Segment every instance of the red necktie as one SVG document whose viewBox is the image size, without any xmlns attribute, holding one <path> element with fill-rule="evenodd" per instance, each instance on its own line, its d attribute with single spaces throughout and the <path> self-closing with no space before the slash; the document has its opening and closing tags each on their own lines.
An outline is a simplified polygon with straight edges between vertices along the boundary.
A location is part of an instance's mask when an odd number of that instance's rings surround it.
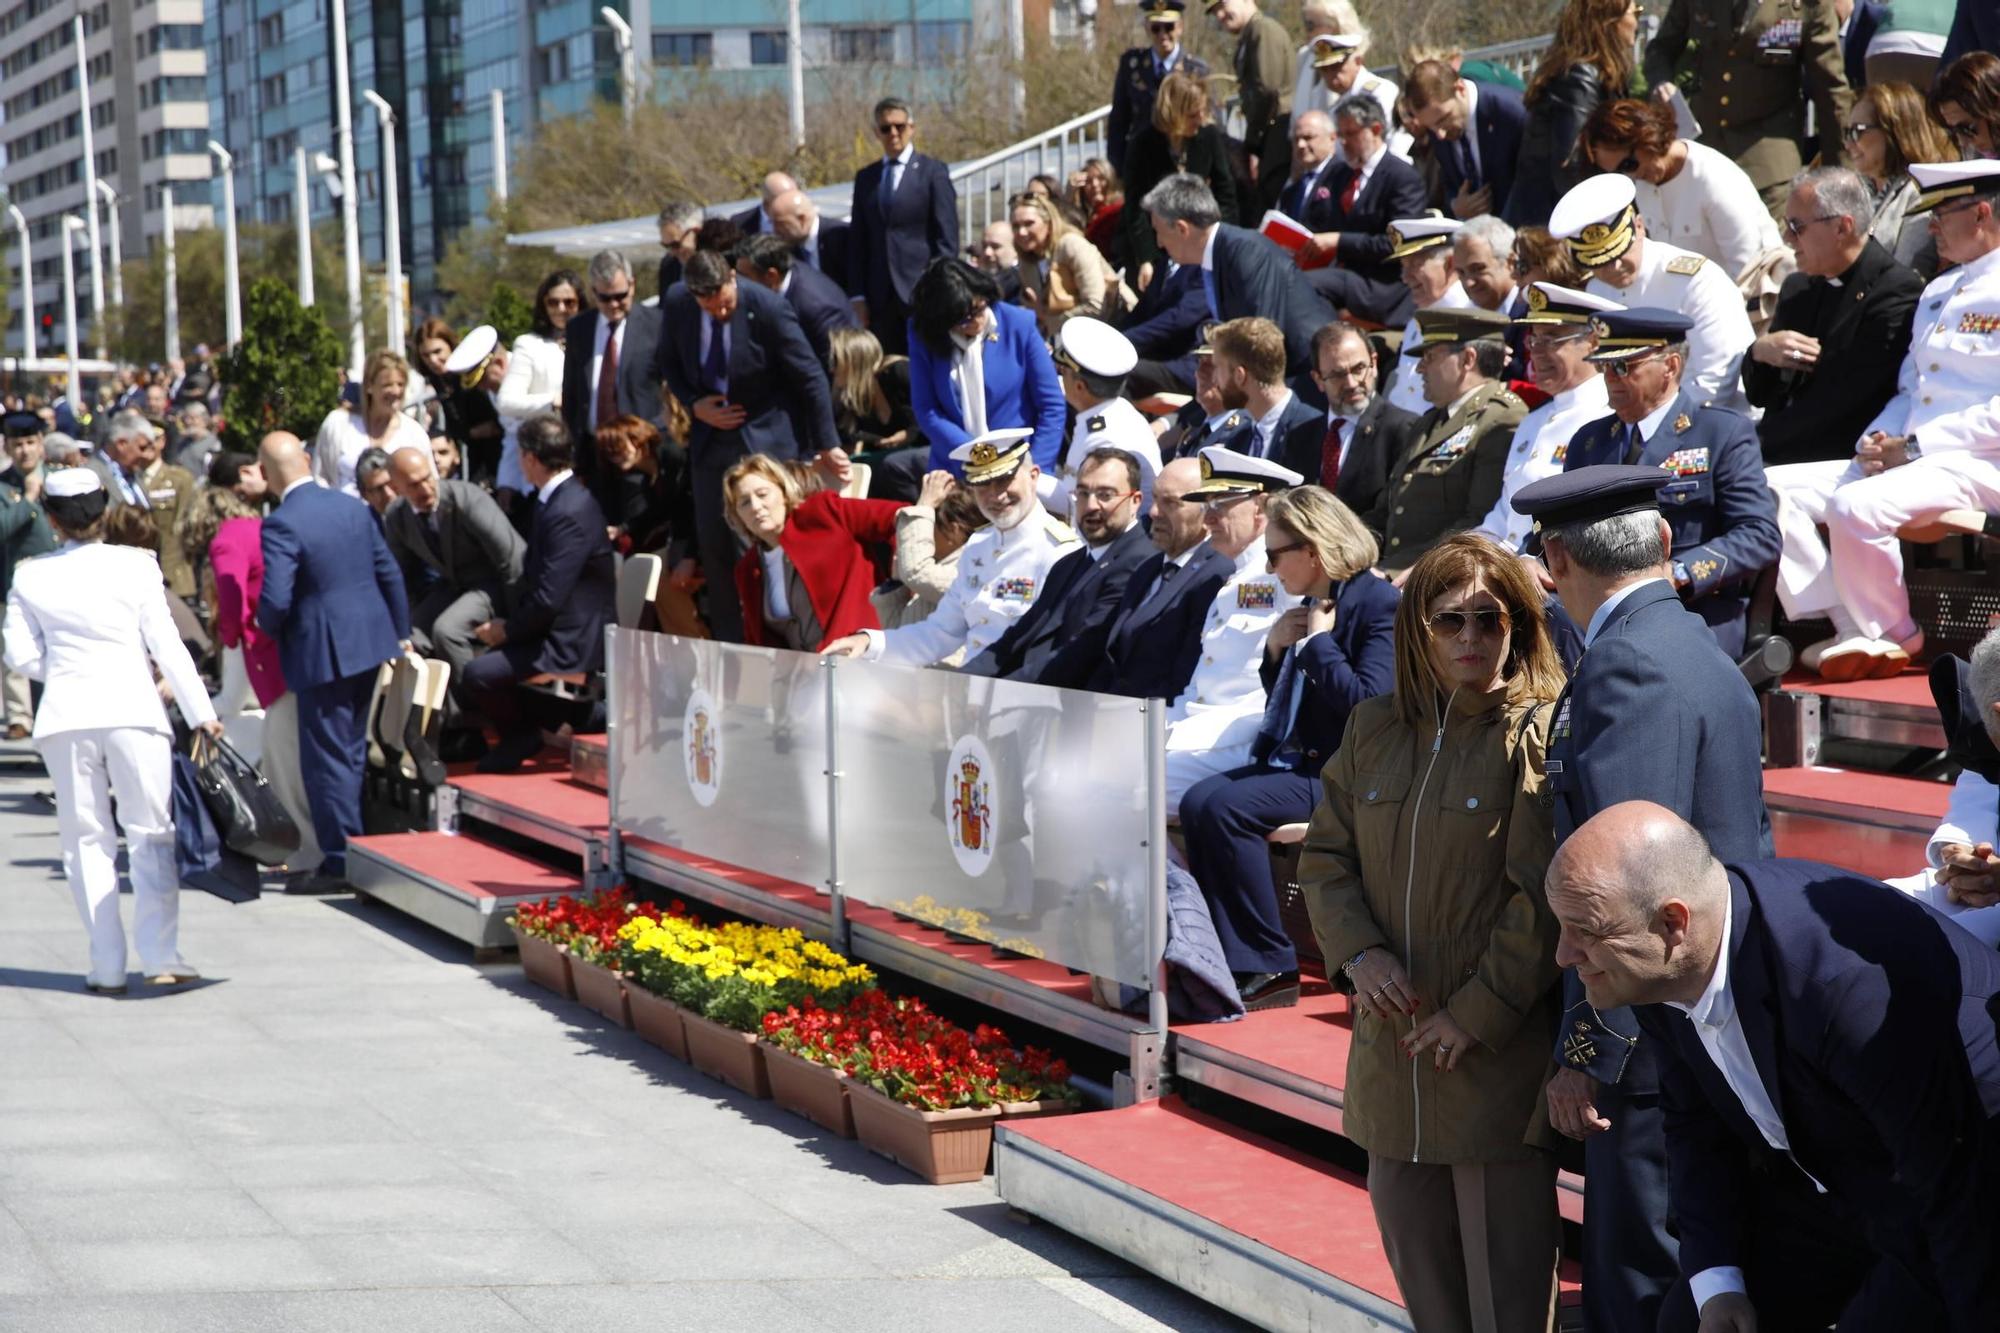
<svg viewBox="0 0 2000 1333">
<path fill-rule="evenodd" d="M 1320 466 L 1320 485 L 1329 490 L 1335 489 L 1340 473 L 1343 421 L 1335 416 L 1330 421 L 1323 439 Z"/>
<path fill-rule="evenodd" d="M 594 428 L 600 427 L 617 417 L 618 323 L 608 324 L 607 341 L 601 363 L 600 373 L 596 388 L 596 408 Z"/>
<path fill-rule="evenodd" d="M 1358 198 L 1362 183 L 1361 167 L 1356 163 L 1342 195 L 1342 214 L 1351 213 Z"/>
</svg>

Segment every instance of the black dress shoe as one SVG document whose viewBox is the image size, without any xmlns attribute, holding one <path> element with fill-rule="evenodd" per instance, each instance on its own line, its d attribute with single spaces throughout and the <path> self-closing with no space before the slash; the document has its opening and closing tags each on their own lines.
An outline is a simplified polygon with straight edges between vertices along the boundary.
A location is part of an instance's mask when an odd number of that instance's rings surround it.
<svg viewBox="0 0 2000 1333">
<path fill-rule="evenodd" d="M 543 747 L 541 735 L 537 732 L 505 737 L 478 762 L 477 771 L 483 774 L 504 774 L 516 772 L 530 759 L 538 755 Z"/>
<path fill-rule="evenodd" d="M 1281 973 L 1246 973 L 1239 981 L 1239 993 L 1247 1011 L 1297 1006 L 1300 990 L 1299 972 L 1295 970 Z"/>
<path fill-rule="evenodd" d="M 283 892 L 288 895 L 301 896 L 322 896 L 353 892 L 352 886 L 341 877 L 319 872 L 314 872 L 294 877 L 284 885 Z"/>
</svg>

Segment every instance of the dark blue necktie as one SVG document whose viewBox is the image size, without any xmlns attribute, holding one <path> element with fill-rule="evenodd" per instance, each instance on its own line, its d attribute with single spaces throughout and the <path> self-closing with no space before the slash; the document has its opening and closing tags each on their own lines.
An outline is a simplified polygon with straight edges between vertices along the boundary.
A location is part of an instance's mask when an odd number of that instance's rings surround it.
<svg viewBox="0 0 2000 1333">
<path fill-rule="evenodd" d="M 724 324 L 708 316 L 710 335 L 709 349 L 703 363 L 703 373 L 708 386 L 713 392 L 722 393 L 726 391 L 728 372 L 728 360 Z"/>
<path fill-rule="evenodd" d="M 1212 269 L 1203 268 L 1202 277 L 1207 303 L 1211 318 L 1220 319 L 1221 315 L 1215 277 Z"/>
</svg>

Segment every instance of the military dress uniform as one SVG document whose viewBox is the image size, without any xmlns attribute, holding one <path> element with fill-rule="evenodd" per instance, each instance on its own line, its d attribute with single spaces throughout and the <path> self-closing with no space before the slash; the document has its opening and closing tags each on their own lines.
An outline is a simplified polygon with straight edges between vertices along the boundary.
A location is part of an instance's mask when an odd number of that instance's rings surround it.
<svg viewBox="0 0 2000 1333">
<path fill-rule="evenodd" d="M 1152 110 L 1159 87 L 1169 73 L 1180 72 L 1206 79 L 1211 70 L 1207 63 L 1187 52 L 1184 42 L 1176 46 L 1173 56 L 1163 65 L 1150 45 L 1127 49 L 1119 59 L 1110 112 L 1105 135 L 1105 152 L 1113 167 L 1122 173 L 1127 150 L 1133 138 L 1151 124 Z M 1148 26 L 1158 21 L 1175 22 L 1181 20 L 1185 0 L 1150 0 L 1145 9 Z"/>
<path fill-rule="evenodd" d="M 1731 157 L 1749 175 L 1774 217 L 1780 215 L 1793 178 L 1800 171 L 1807 99 L 1814 104 L 1822 160 L 1829 165 L 1839 162 L 1838 127 L 1844 125 L 1854 96 L 1845 79 L 1837 17 L 1831 0 L 1671 0 L 1656 34 L 1645 49 L 1643 67 L 1649 87 L 1673 81 L 1680 87 L 1701 127 L 1701 141 Z M 1691 66 L 1684 74 L 1677 69 L 1692 44 Z"/>
<path fill-rule="evenodd" d="M 1095 448 L 1114 447 L 1133 455 L 1139 462 L 1142 515 L 1150 512 L 1153 484 L 1161 465 L 1159 442 L 1147 420 L 1132 403 L 1115 392 L 1110 397 L 1077 411 L 1071 438 L 1043 500 L 1051 512 L 1068 520 L 1071 514 L 1071 494 L 1084 458 Z M 1058 370 L 1093 376 L 1103 387 L 1122 386 L 1137 364 L 1137 350 L 1123 332 L 1096 318 L 1076 317 L 1066 321 L 1058 333 L 1052 355 Z"/>
<path fill-rule="evenodd" d="M 1290 107 L 1296 72 L 1295 48 L 1282 22 L 1259 12 L 1239 32 L 1231 61 L 1245 127 L 1243 141 L 1246 151 L 1258 159 L 1255 197 L 1262 208 L 1273 208 L 1288 178 L 1291 158 L 1289 141 Z M 1204 0 L 1205 11 L 1212 13 L 1221 0 Z M 1252 216 L 1255 210 L 1244 208 L 1245 218 Z"/>
</svg>

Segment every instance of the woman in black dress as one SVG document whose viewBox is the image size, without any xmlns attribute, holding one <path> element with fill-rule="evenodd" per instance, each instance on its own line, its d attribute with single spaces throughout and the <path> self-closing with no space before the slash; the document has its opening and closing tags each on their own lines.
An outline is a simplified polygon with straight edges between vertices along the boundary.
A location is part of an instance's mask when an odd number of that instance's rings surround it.
<svg viewBox="0 0 2000 1333">
<path fill-rule="evenodd" d="M 1146 194 L 1169 175 L 1182 171 L 1202 177 L 1211 186 L 1224 223 L 1238 222 L 1238 200 L 1227 138 L 1213 121 L 1206 79 L 1178 70 L 1162 82 L 1155 99 L 1151 124 L 1134 136 L 1126 158 L 1126 201 L 1122 219 L 1128 262 L 1138 266 L 1131 285 L 1141 291 L 1149 284 L 1161 253 L 1143 202 Z"/>
<path fill-rule="evenodd" d="M 916 501 L 929 446 L 918 428 L 911 407 L 910 371 L 907 357 L 885 355 L 874 334 L 864 329 L 837 329 L 830 332 L 829 346 L 836 428 L 841 442 L 854 461 L 871 467 L 869 498 Z"/>
</svg>

